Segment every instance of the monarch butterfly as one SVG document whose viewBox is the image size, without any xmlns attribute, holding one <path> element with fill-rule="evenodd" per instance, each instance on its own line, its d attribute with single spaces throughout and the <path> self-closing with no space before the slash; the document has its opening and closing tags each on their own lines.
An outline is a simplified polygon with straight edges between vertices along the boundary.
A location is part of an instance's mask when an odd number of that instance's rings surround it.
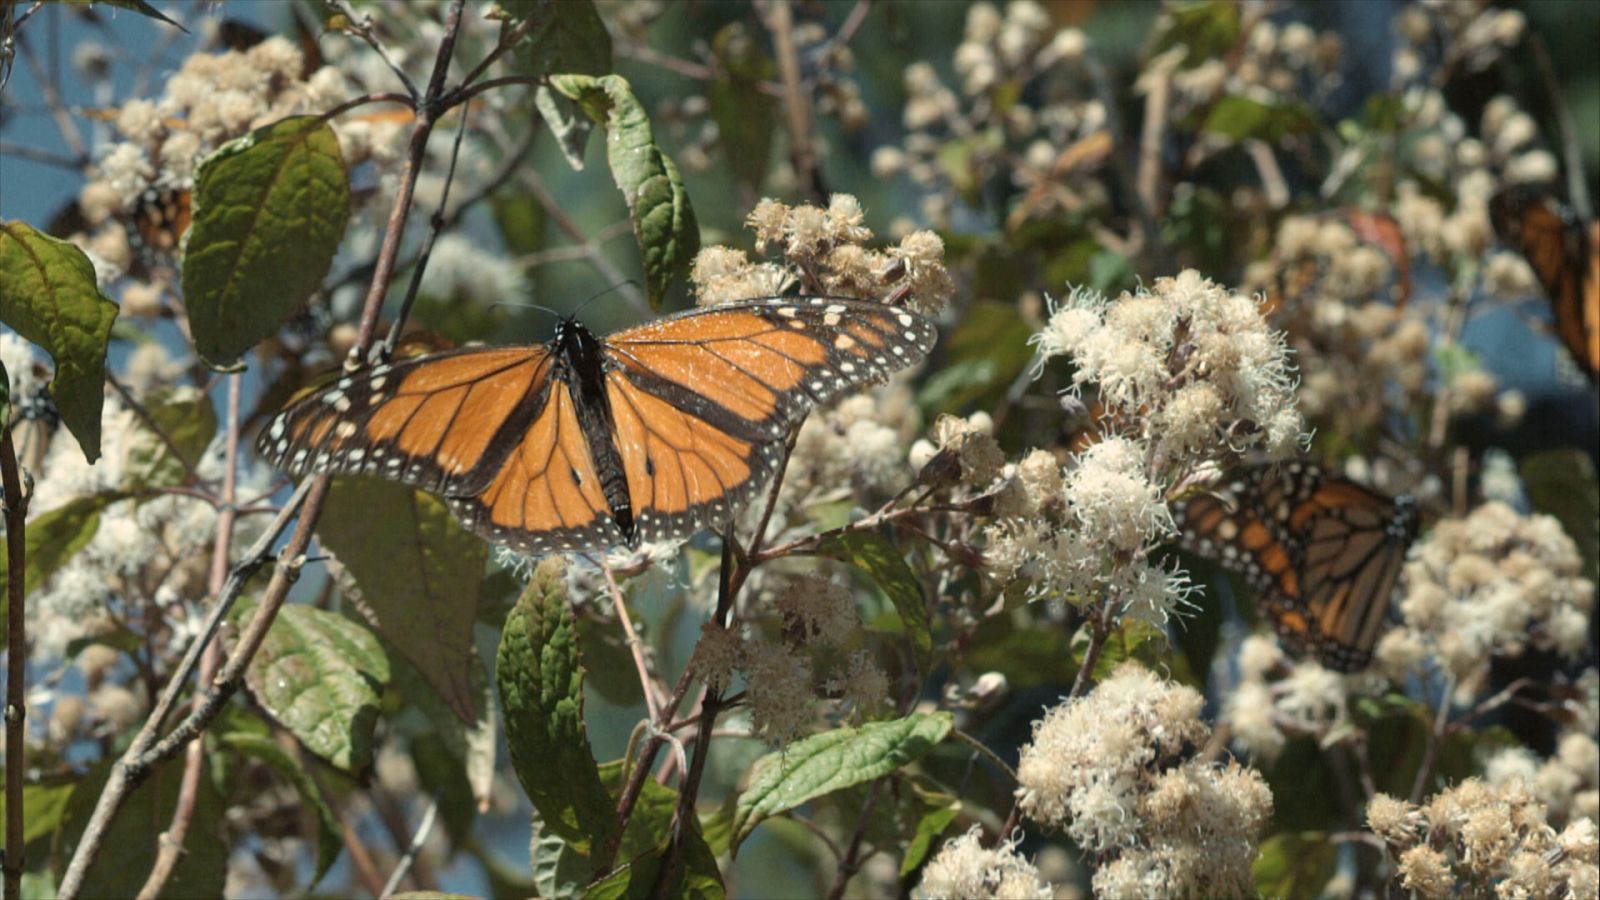
<svg viewBox="0 0 1600 900">
<path fill-rule="evenodd" d="M 183 236 L 190 224 L 192 191 L 188 188 L 152 188 L 146 190 L 128 216 L 130 244 L 137 262 L 147 270 L 172 265 L 177 255 Z"/>
<path fill-rule="evenodd" d="M 574 319 L 565 319 L 544 345 L 466 348 L 402 360 L 350 375 L 291 404 L 268 422 L 256 444 L 263 457 L 296 475 L 312 472 L 379 475 L 441 494 L 464 525 L 492 540 L 529 552 L 588 550 L 685 538 L 703 526 L 724 523 L 778 465 L 787 433 L 812 407 L 921 359 L 932 347 L 936 333 L 927 319 L 884 303 L 819 297 L 748 300 L 680 313 L 599 338 Z"/>
<path fill-rule="evenodd" d="M 1572 211 L 1557 203 L 1552 197 L 1530 186 L 1516 186 L 1497 193 L 1490 202 L 1491 218 L 1501 239 L 1524 255 L 1549 298 L 1555 317 L 1558 337 L 1592 382 L 1600 376 L 1600 223 L 1590 223 L 1587 230 Z"/>
<path fill-rule="evenodd" d="M 1358 671 L 1368 664 L 1405 556 L 1418 527 L 1418 517 L 1411 497 L 1390 498 L 1304 463 L 1249 465 L 1233 472 L 1220 489 L 1175 503 L 1181 545 L 1242 574 L 1255 591 L 1284 644 L 1294 653 L 1316 656 L 1326 668 L 1345 672 Z"/>
</svg>

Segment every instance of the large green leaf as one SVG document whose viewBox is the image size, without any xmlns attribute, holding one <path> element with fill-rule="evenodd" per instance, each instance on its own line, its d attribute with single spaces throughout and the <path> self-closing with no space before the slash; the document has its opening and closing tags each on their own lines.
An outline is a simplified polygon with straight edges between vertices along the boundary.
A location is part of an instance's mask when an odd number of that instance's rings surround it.
<svg viewBox="0 0 1600 900">
<path fill-rule="evenodd" d="M 470 682 L 474 697 L 475 721 L 465 724 L 416 667 L 402 656 L 391 656 L 392 683 L 409 704 L 417 709 L 429 725 L 423 735 L 437 737 L 461 773 L 469 796 L 479 811 L 487 811 L 493 785 L 498 729 L 494 706 L 494 691 L 481 658 L 474 652 L 469 662 Z"/>
<path fill-rule="evenodd" d="M 519 74 L 538 77 L 558 72 L 603 75 L 612 70 L 612 47 L 609 33 L 591 0 L 508 0 L 502 3 L 509 29 L 531 19 L 514 53 Z M 535 104 L 572 167 L 582 170 L 584 152 L 594 123 L 578 109 L 574 101 L 555 92 L 548 85 L 540 85 L 535 91 Z"/>
<path fill-rule="evenodd" d="M 317 783 L 301 766 L 298 761 L 270 736 L 241 731 L 232 731 L 218 735 L 219 743 L 225 748 L 254 758 L 264 763 L 296 790 L 303 802 L 311 806 L 318 823 L 316 842 L 317 848 L 315 869 L 310 887 L 314 887 L 328 871 L 337 859 L 343 846 L 340 836 L 340 825 Z"/>
<path fill-rule="evenodd" d="M 21 222 L 0 222 L 0 321 L 47 351 L 56 365 L 50 389 L 63 421 L 92 465 L 100 456 L 100 438 L 107 348 L 118 307 L 98 290 L 93 264 L 75 245 L 42 233 Z"/>
<path fill-rule="evenodd" d="M 698 225 L 683 182 L 676 166 L 655 142 L 648 116 L 625 79 L 614 75 L 552 74 L 550 86 L 563 96 L 576 101 L 596 121 L 606 125 L 608 161 L 615 183 L 624 196 L 643 258 L 647 296 L 653 309 L 659 309 L 671 282 L 685 274 L 700 246 Z"/>
<path fill-rule="evenodd" d="M 550 833 L 536 814 L 533 865 L 536 886 L 543 897 L 648 897 L 660 863 L 660 853 L 668 846 L 678 794 L 674 789 L 646 779 L 619 845 L 618 858 L 622 863 L 604 879 L 586 891 L 594 868 L 587 854 Z M 725 895 L 715 855 L 696 823 L 685 839 L 681 861 L 667 896 L 718 900 Z M 599 776 L 611 798 L 619 796 L 623 786 L 621 761 L 615 761 L 599 766 Z"/>
<path fill-rule="evenodd" d="M 1273 836 L 1261 845 L 1260 853 L 1251 868 L 1256 891 L 1263 897 L 1318 897 L 1337 871 L 1337 846 L 1322 832 L 1285 832 Z"/>
<path fill-rule="evenodd" d="M 761 820 L 796 807 L 816 797 L 881 778 L 922 757 L 944 739 L 953 726 L 953 717 L 946 711 L 832 730 L 806 739 L 758 759 L 751 770 L 749 787 L 740 795 L 735 815 L 732 846 L 733 853 Z"/>
<path fill-rule="evenodd" d="M 155 862 L 160 834 L 171 825 L 183 772 L 182 765 L 156 766 L 149 780 L 130 793 L 104 833 L 100 851 L 86 870 L 79 897 L 135 897 Z M 202 777 L 182 854 L 161 896 L 170 897 L 222 897 L 228 856 L 224 825 L 225 805 L 210 777 Z M 55 856 L 62 860 L 71 858 L 103 789 L 110 770 L 110 760 L 102 761 L 84 777 L 70 797 Z"/>
<path fill-rule="evenodd" d="M 1316 130 L 1319 121 L 1314 111 L 1304 104 L 1294 103 L 1270 104 L 1238 95 L 1229 95 L 1221 98 L 1212 106 L 1205 119 L 1202 127 L 1204 131 L 1237 140 L 1256 139 L 1274 143 L 1290 135 Z"/>
<path fill-rule="evenodd" d="M 42 583 L 92 540 L 98 529 L 101 511 L 110 503 L 125 498 L 119 493 L 107 493 L 77 498 L 55 509 L 40 515 L 26 524 L 25 549 L 24 596 L 31 595 Z M 9 606 L 9 554 L 0 550 L 0 643 L 8 634 L 9 622 L 6 612 Z"/>
<path fill-rule="evenodd" d="M 155 394 L 142 403 L 171 445 L 150 429 L 141 426 L 129 449 L 124 468 L 124 486 L 131 488 L 150 486 L 173 486 L 182 483 L 187 469 L 197 466 L 218 429 L 215 410 L 207 394 L 193 386 L 181 386 Z"/>
<path fill-rule="evenodd" d="M 416 667 L 465 723 L 477 721 L 470 667 L 473 656 L 472 628 L 487 555 L 486 544 L 460 526 L 439 497 L 407 486 L 368 478 L 336 478 L 316 530 L 321 543 L 339 562 L 349 578 L 341 578 L 341 586 L 366 619 Z"/>
<path fill-rule="evenodd" d="M 542 561 L 506 621 L 500 643 L 496 673 L 512 764 L 527 794 L 550 832 L 586 851 L 593 841 L 603 845 L 618 827 L 612 801 L 601 782 L 587 736 L 583 714 L 583 676 L 576 631 L 565 588 L 565 562 L 558 556 Z"/>
<path fill-rule="evenodd" d="M 712 41 L 712 50 L 718 62 L 717 75 L 707 88 L 710 115 L 716 123 L 726 162 L 736 179 L 753 190 L 758 190 L 764 182 L 776 127 L 776 100 L 761 91 L 761 84 L 771 77 L 774 65 L 741 22 L 735 22 L 721 28 Z"/>
<path fill-rule="evenodd" d="M 311 751 L 343 771 L 360 772 L 370 765 L 373 749 L 373 730 L 379 715 L 379 691 L 390 680 L 389 665 L 378 638 L 359 622 L 303 604 L 286 604 L 280 609 L 246 674 L 246 683 L 258 703 Z M 232 619 L 242 627 L 255 611 L 255 604 L 245 600 L 237 605 Z"/>
<path fill-rule="evenodd" d="M 182 284 L 193 338 L 200 356 L 213 366 L 229 366 L 303 306 L 325 278 L 350 216 L 350 193 L 344 161 L 332 128 L 315 117 L 294 117 L 263 127 L 221 147 L 200 165 L 193 194 L 193 220 L 185 239 Z"/>
<path fill-rule="evenodd" d="M 1600 485 L 1590 455 L 1577 448 L 1565 447 L 1533 453 L 1522 460 L 1520 469 L 1530 500 L 1535 509 L 1559 520 L 1564 531 L 1573 539 L 1583 560 L 1583 576 L 1592 581 L 1596 580 L 1600 565 Z"/>
<path fill-rule="evenodd" d="M 825 539 L 817 550 L 819 554 L 854 566 L 869 576 L 887 595 L 899 614 L 912 641 L 918 659 L 925 662 L 931 650 L 931 632 L 921 586 L 912 570 L 890 540 L 875 532 L 855 531 L 835 534 Z"/>
</svg>

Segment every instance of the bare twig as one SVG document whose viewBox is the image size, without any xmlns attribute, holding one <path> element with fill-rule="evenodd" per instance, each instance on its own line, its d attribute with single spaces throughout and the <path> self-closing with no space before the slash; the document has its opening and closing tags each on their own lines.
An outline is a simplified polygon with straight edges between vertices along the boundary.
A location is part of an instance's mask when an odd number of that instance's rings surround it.
<svg viewBox="0 0 1600 900">
<path fill-rule="evenodd" d="M 27 653 L 25 604 L 26 514 L 32 488 L 24 489 L 24 477 L 18 466 L 10 430 L 9 426 L 0 429 L 0 484 L 4 488 L 3 509 L 9 577 L 7 581 L 7 661 L 5 727 L 5 760 L 6 836 L 4 866 L 4 896 L 9 900 L 21 897 L 21 880 L 25 867 L 23 779 L 26 770 L 25 751 L 25 684 Z"/>
<path fill-rule="evenodd" d="M 617 286 L 617 290 L 639 313 L 649 313 L 649 306 L 641 291 L 605 255 L 602 249 L 587 238 L 583 231 L 537 175 L 530 170 L 524 177 L 524 184 L 539 202 L 549 216 L 576 246 L 583 248 L 584 256 L 608 284 Z"/>
<path fill-rule="evenodd" d="M 797 179 L 814 198 L 825 199 L 825 192 L 821 184 L 812 132 L 813 120 L 809 90 L 802 84 L 800 64 L 794 41 L 792 8 L 788 0 L 769 0 L 761 7 L 763 23 L 771 35 L 780 76 L 784 90 L 783 97 L 786 124 L 791 146 L 791 158 Z"/>
<path fill-rule="evenodd" d="M 410 869 L 422 847 L 425 843 L 435 823 L 439 805 L 437 797 L 432 797 L 411 841 L 405 852 L 398 861 L 394 869 L 378 896 L 383 897 L 391 896 Z"/>
<path fill-rule="evenodd" d="M 150 429 L 184 469 L 187 480 L 192 483 L 201 480 L 193 465 L 180 450 L 174 440 L 167 431 L 140 402 L 136 400 L 126 388 L 111 372 L 107 371 L 104 379 L 115 391 L 124 403 L 146 427 Z"/>
<path fill-rule="evenodd" d="M 181 856 L 188 828 L 193 816 L 205 763 L 204 741 L 198 737 L 189 743 L 177 802 L 169 828 L 159 837 L 157 859 L 138 896 L 142 898 L 157 898 L 170 878 Z M 239 374 L 230 374 L 228 380 L 225 431 L 225 466 L 221 510 L 219 514 L 207 590 L 214 596 L 220 595 L 227 579 L 233 531 L 237 513 L 233 506 L 236 496 L 236 473 L 239 439 L 239 420 L 241 381 Z M 199 669 L 198 683 L 203 685 L 213 678 L 221 661 L 221 646 L 213 639 L 205 647 Z M 197 711 L 203 702 L 204 693 L 197 690 L 190 702 Z"/>
<path fill-rule="evenodd" d="M 1451 706 L 1451 697 L 1455 688 L 1455 677 L 1451 675 L 1447 677 L 1439 696 L 1439 705 L 1435 715 L 1433 726 L 1427 734 L 1424 758 L 1417 771 L 1409 797 L 1412 803 L 1420 802 L 1431 779 L 1440 746 L 1443 741 L 1449 722 L 1448 716 Z"/>
<path fill-rule="evenodd" d="M 383 354 L 386 359 L 392 357 L 416 299 L 434 246 L 446 223 L 445 212 L 448 206 L 450 188 L 453 182 L 470 111 L 470 107 L 462 107 L 458 126 L 442 188 L 439 204 L 430 219 L 430 228 L 413 266 L 407 291 L 383 344 Z"/>
<path fill-rule="evenodd" d="M 49 108 L 51 117 L 68 148 L 79 161 L 78 168 L 88 165 L 90 158 L 85 141 L 67 107 L 62 100 L 55 81 L 49 77 L 25 40 L 17 35 L 14 45 L 27 66 Z"/>
<path fill-rule="evenodd" d="M 31 144 L 8 141 L 0 141 L 0 156 L 10 156 L 80 172 L 83 164 L 80 160 L 49 151 Z"/>
<path fill-rule="evenodd" d="M 608 565 L 601 559 L 596 562 L 604 577 L 632 656 L 646 702 L 649 719 L 654 722 L 660 720 L 660 704 L 655 695 L 654 681 L 643 652 L 643 645 L 633 625 L 623 596 Z"/>
<path fill-rule="evenodd" d="M 872 782 L 858 815 L 857 823 L 850 842 L 843 858 L 838 864 L 834 881 L 828 895 L 829 900 L 841 900 L 849 881 L 860 868 L 861 862 L 859 855 L 873 811 L 885 780 L 881 778 Z"/>
<path fill-rule="evenodd" d="M 388 67 L 402 84 L 407 92 L 414 101 L 420 97 L 418 90 L 407 74 L 392 58 L 381 41 L 377 37 L 373 20 L 370 14 L 362 14 L 355 11 L 346 0 L 325 0 L 332 8 L 344 16 L 348 23 L 348 28 L 364 41 Z"/>
</svg>

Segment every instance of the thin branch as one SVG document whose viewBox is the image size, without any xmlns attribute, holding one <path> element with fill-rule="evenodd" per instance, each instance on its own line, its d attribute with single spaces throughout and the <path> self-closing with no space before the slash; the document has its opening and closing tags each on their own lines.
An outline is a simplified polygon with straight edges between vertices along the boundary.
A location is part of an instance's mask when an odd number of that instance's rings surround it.
<svg viewBox="0 0 1600 900">
<path fill-rule="evenodd" d="M 828 895 L 829 900 L 841 900 L 849 881 L 859 870 L 861 863 L 859 855 L 873 811 L 885 780 L 881 778 L 872 782 L 858 816 L 857 823 L 844 857 L 838 864 L 835 879 Z"/>
<path fill-rule="evenodd" d="M 439 111 L 435 108 L 442 93 L 459 27 L 464 0 L 455 0 L 449 8 L 445 28 L 424 100 L 419 106 L 395 200 L 385 227 L 385 242 L 374 269 L 373 279 L 364 302 L 356 346 L 352 350 L 352 358 L 346 360 L 346 368 L 358 368 L 366 361 L 354 354 L 365 355 L 373 343 L 384 297 L 393 278 L 399 247 L 413 203 L 416 184 L 426 157 L 426 147 Z"/>
<path fill-rule="evenodd" d="M 63 140 L 78 160 L 80 169 L 88 164 L 90 157 L 83 137 L 60 95 L 55 83 L 47 74 L 31 50 L 27 41 L 18 35 L 13 44 L 27 66 L 49 108 L 51 116 Z"/>
<path fill-rule="evenodd" d="M 0 482 L 5 492 L 2 499 L 9 578 L 7 582 L 7 661 L 5 727 L 5 791 L 6 805 L 4 875 L 4 897 L 13 900 L 21 896 L 21 881 L 25 865 L 23 779 L 26 772 L 25 743 L 25 687 L 27 652 L 25 590 L 26 548 L 26 514 L 31 496 L 31 483 L 24 488 L 24 476 L 18 465 L 8 422 L 0 431 Z"/>
<path fill-rule="evenodd" d="M 418 90 L 407 74 L 391 57 L 375 32 L 374 22 L 370 14 L 359 14 L 352 8 L 347 0 L 325 0 L 329 6 L 344 16 L 349 24 L 348 29 L 361 38 L 375 52 L 402 84 L 414 102 L 420 98 Z"/>
<path fill-rule="evenodd" d="M 398 861 L 395 868 L 379 893 L 379 897 L 389 897 L 394 893 L 402 879 L 406 876 L 434 826 L 439 806 L 437 797 L 432 797 L 410 843 L 405 852 Z"/>
<path fill-rule="evenodd" d="M 188 828 L 194 813 L 205 762 L 204 741 L 197 738 L 189 743 L 177 802 L 169 828 L 159 836 L 157 858 L 138 896 L 144 900 L 159 896 L 181 857 Z M 207 591 L 214 596 L 220 594 L 226 582 L 234 525 L 238 513 L 233 506 L 237 495 L 236 473 L 239 442 L 241 377 L 236 373 L 228 376 L 225 427 L 225 467 L 221 510 L 218 517 Z M 213 638 L 203 651 L 197 683 L 204 685 L 214 678 L 221 661 L 221 645 Z M 194 709 L 198 710 L 203 702 L 204 692 L 196 691 L 191 700 Z"/>
<path fill-rule="evenodd" d="M 649 720 L 653 722 L 660 720 L 660 705 L 655 695 L 654 681 L 643 652 L 643 644 L 634 627 L 623 596 L 609 567 L 602 558 L 597 563 L 604 577 L 632 656 L 646 702 Z"/>
<path fill-rule="evenodd" d="M 610 285 L 615 285 L 618 291 L 639 313 L 649 313 L 649 306 L 641 291 L 607 258 L 602 250 L 588 239 L 560 202 L 531 169 L 525 175 L 524 184 L 540 203 L 550 217 L 575 245 L 583 248 L 584 254 L 588 261 Z"/>
<path fill-rule="evenodd" d="M 825 192 L 821 184 L 812 132 L 813 121 L 810 93 L 802 83 L 800 64 L 794 41 L 792 9 L 788 0 L 769 0 L 762 8 L 762 22 L 771 35 L 782 84 L 786 126 L 791 144 L 791 159 L 798 181 L 816 198 L 825 199 Z"/>
<path fill-rule="evenodd" d="M 11 156 L 79 172 L 83 169 L 83 164 L 80 160 L 49 151 L 34 145 L 9 141 L 0 141 L 0 156 Z"/>
<path fill-rule="evenodd" d="M 386 359 L 392 357 L 400 339 L 401 333 L 415 303 L 434 246 L 445 225 L 445 214 L 469 115 L 469 108 L 463 107 L 460 113 L 459 122 L 441 192 L 439 204 L 430 219 L 430 228 L 413 265 L 407 291 L 383 344 L 383 354 Z"/>
<path fill-rule="evenodd" d="M 146 427 L 150 429 L 184 469 L 188 481 L 197 482 L 201 480 L 194 466 L 182 452 L 168 432 L 139 401 L 138 402 L 109 370 L 105 374 L 105 380 L 115 391 L 124 403 Z"/>
<path fill-rule="evenodd" d="M 951 734 L 962 742 L 967 744 L 1007 775 L 1012 782 L 1016 783 L 1018 779 L 1017 772 L 992 750 L 975 737 L 959 729 L 953 729 Z"/>
<path fill-rule="evenodd" d="M 1451 697 L 1455 687 L 1455 677 L 1451 675 L 1447 677 L 1439 698 L 1439 706 L 1435 715 L 1433 726 L 1427 734 L 1424 758 L 1417 771 L 1409 797 L 1412 804 L 1420 802 L 1431 778 L 1439 749 L 1444 737 L 1448 722 L 1448 716 L 1451 705 Z"/>
</svg>

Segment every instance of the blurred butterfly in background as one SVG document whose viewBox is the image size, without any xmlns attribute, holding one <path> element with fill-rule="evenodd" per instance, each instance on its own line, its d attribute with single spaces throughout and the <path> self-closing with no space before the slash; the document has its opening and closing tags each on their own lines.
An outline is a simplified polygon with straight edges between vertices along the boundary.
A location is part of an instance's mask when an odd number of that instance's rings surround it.
<svg viewBox="0 0 1600 900">
<path fill-rule="evenodd" d="M 1343 672 L 1356 672 L 1368 665 L 1409 546 L 1418 531 L 1418 515 L 1410 497 L 1394 499 L 1305 463 L 1251 465 L 1232 471 L 1216 489 L 1175 503 L 1181 546 L 1218 562 L 1243 576 L 1258 595 L 1258 601 L 1290 653 L 1315 657 L 1326 668 Z"/>
<path fill-rule="evenodd" d="M 1547 295 L 1554 315 L 1557 336 L 1592 382 L 1600 376 L 1600 223 L 1585 225 L 1573 212 L 1544 191 L 1528 186 L 1515 186 L 1497 193 L 1490 201 L 1491 217 L 1499 238 L 1526 258 Z"/>
<path fill-rule="evenodd" d="M 925 318 L 885 303 L 817 297 L 755 299 L 688 311 L 600 337 L 569 317 L 544 345 L 467 348 L 397 361 L 351 374 L 292 403 L 268 422 L 256 444 L 263 457 L 294 475 L 347 473 L 381 476 L 443 495 L 463 524 L 489 539 L 529 553 L 594 550 L 688 537 L 704 526 L 721 526 L 756 492 L 780 462 L 787 435 L 813 407 L 922 359 L 935 343 L 935 329 Z"/>
</svg>

